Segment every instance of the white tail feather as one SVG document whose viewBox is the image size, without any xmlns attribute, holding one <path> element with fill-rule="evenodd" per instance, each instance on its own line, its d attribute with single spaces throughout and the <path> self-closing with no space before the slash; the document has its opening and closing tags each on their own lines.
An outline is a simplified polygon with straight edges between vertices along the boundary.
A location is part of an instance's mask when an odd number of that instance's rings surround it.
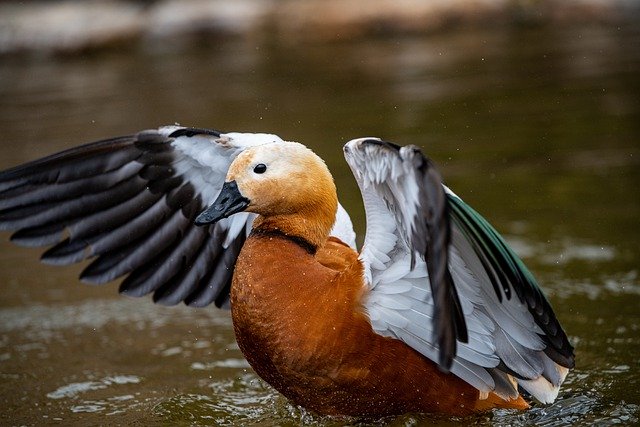
<svg viewBox="0 0 640 427">
<path fill-rule="evenodd" d="M 560 386 L 554 386 L 547 380 L 541 376 L 534 380 L 517 380 L 519 385 L 532 395 L 535 399 L 545 404 L 552 403 L 557 398 Z"/>
</svg>

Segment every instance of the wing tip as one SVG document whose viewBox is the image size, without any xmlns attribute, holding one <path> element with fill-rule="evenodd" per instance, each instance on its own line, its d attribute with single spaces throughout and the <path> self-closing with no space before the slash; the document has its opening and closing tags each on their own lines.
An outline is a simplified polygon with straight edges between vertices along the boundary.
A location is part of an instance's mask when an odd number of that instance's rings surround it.
<svg viewBox="0 0 640 427">
<path fill-rule="evenodd" d="M 224 133 L 217 130 L 203 128 L 189 127 L 181 127 L 171 132 L 168 136 L 170 138 L 177 138 L 183 136 L 189 137 L 193 137 L 197 135 L 202 135 L 213 136 L 218 138 Z"/>
</svg>

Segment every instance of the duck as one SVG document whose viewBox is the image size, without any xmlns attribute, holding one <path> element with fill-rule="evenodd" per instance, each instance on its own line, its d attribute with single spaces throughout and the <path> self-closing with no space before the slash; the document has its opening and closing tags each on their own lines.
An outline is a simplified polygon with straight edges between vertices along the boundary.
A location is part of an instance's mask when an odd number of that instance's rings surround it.
<svg viewBox="0 0 640 427">
<path fill-rule="evenodd" d="M 464 416 L 499 408 L 522 410 L 531 407 L 526 398 L 552 404 L 575 361 L 574 349 L 534 276 L 491 224 L 446 186 L 435 165 L 416 145 L 401 146 L 376 137 L 355 138 L 344 145 L 344 155 L 361 191 L 366 215 L 366 235 L 359 251 L 351 218 L 339 202 L 334 180 L 324 161 L 306 146 L 271 134 L 228 132 L 174 125 L 85 144 L 0 172 L 0 230 L 13 231 L 11 241 L 21 246 L 47 247 L 40 260 L 49 265 L 67 265 L 91 259 L 79 279 L 90 284 L 104 284 L 120 278 L 119 292 L 135 298 L 151 294 L 154 303 L 230 309 L 236 341 L 254 372 L 293 403 L 322 415 L 379 417 L 409 413 L 425 413 Z"/>
</svg>

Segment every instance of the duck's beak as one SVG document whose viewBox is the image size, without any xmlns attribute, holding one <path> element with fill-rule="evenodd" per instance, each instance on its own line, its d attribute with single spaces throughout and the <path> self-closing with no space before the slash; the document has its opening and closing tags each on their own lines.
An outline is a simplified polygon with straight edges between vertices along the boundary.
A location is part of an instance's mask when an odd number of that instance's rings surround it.
<svg viewBox="0 0 640 427">
<path fill-rule="evenodd" d="M 235 213 L 243 211 L 249 204 L 250 200 L 243 196 L 239 190 L 235 180 L 224 183 L 220 193 L 215 201 L 195 219 L 195 224 L 200 226 L 214 223 Z"/>
</svg>

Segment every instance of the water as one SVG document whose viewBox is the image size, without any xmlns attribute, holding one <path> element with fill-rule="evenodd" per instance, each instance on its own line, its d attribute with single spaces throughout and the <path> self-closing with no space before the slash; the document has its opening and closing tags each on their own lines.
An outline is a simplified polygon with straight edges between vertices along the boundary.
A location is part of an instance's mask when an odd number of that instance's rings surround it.
<svg viewBox="0 0 640 427">
<path fill-rule="evenodd" d="M 354 136 L 376 135 L 403 144 L 418 144 L 437 162 L 449 186 L 486 216 L 505 236 L 538 277 L 576 347 L 577 367 L 569 376 L 556 403 L 521 413 L 499 411 L 463 420 L 474 425 L 634 424 L 640 421 L 640 257 L 638 253 L 640 162 L 640 32 L 638 26 L 617 27 L 509 28 L 415 37 L 382 38 L 357 42 L 283 46 L 268 40 L 234 40 L 138 46 L 80 56 L 43 59 L 4 58 L 0 66 L 0 169 L 83 142 L 174 122 L 230 130 L 271 132 L 309 145 L 326 160 L 336 179 L 341 196 L 361 233 L 365 229 L 358 192 L 339 147 Z M 404 426 L 433 422 L 447 426 L 460 420 L 443 417 L 407 416 L 383 420 L 349 420 L 320 417 L 293 406 L 259 379 L 246 364 L 234 340 L 229 314 L 212 308 L 156 307 L 149 301 L 118 297 L 114 286 L 94 287 L 80 285 L 76 278 L 81 268 L 54 268 L 38 264 L 39 251 L 11 246 L 5 233 L 0 244 L 0 418 L 3 424 L 123 424 L 364 425 L 374 421 Z"/>
</svg>

